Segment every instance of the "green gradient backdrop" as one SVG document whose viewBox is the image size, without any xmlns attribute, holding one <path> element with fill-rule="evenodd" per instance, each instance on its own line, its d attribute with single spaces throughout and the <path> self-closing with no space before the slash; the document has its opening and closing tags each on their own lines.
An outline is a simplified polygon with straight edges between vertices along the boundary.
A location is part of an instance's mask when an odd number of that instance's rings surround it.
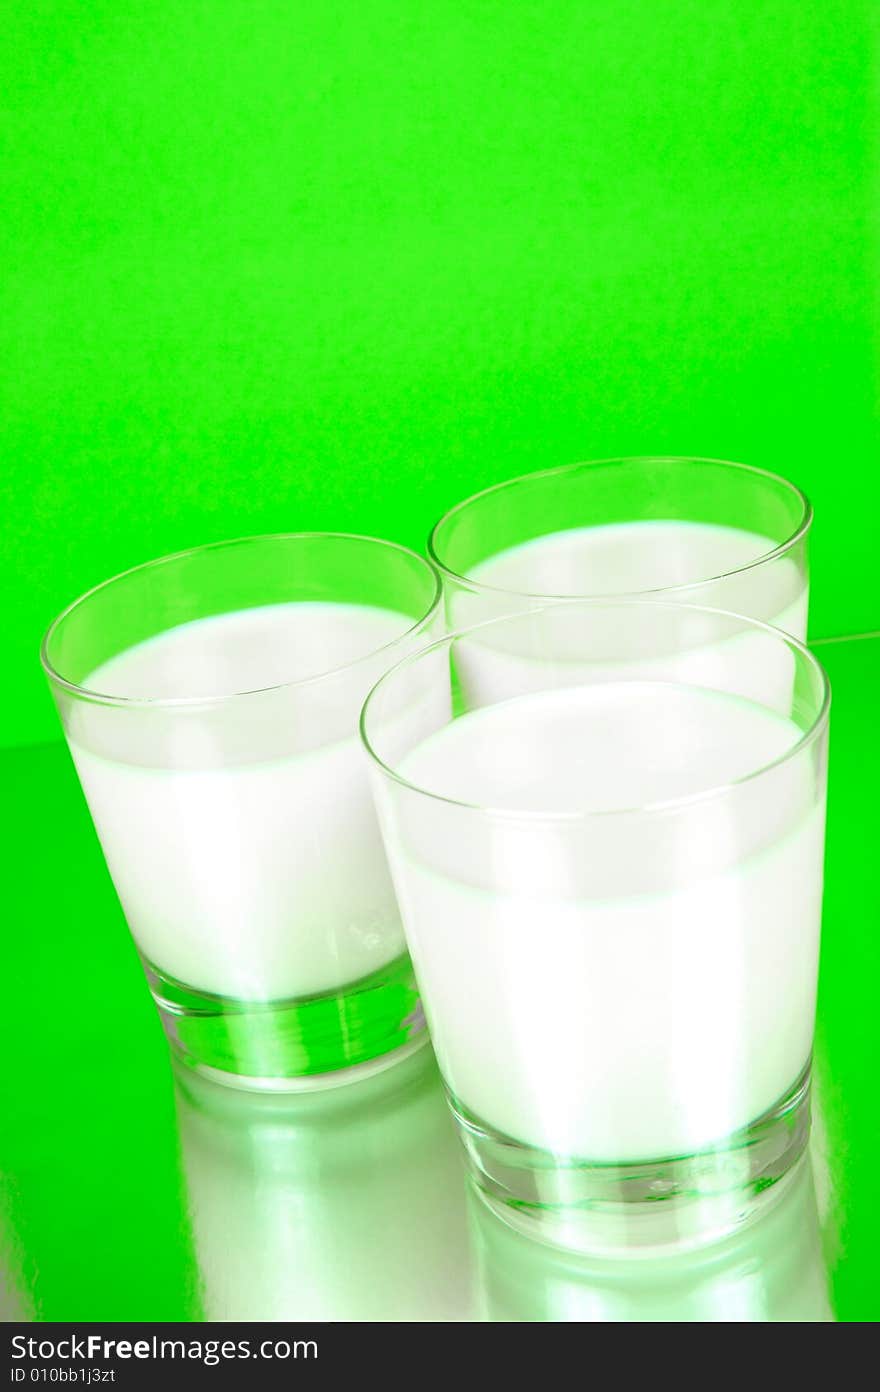
<svg viewBox="0 0 880 1392">
<path fill-rule="evenodd" d="M 806 487 L 817 507 L 813 633 L 838 635 L 880 625 L 874 558 L 878 486 L 874 405 L 874 41 L 878 10 L 869 0 L 613 0 L 412 0 L 29 0 L 2 0 L 3 306 L 0 322 L 4 622 L 3 740 L 17 744 L 58 734 L 35 658 L 40 631 L 66 601 L 109 574 L 160 553 L 232 534 L 334 526 L 421 544 L 432 519 L 466 492 L 522 470 L 590 456 L 646 451 L 724 455 L 779 468 Z"/>
</svg>

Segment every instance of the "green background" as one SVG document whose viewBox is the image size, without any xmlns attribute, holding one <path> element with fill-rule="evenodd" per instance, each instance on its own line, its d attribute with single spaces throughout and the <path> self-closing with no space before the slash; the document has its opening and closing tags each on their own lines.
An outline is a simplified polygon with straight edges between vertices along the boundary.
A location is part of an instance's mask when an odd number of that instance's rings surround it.
<svg viewBox="0 0 880 1392">
<path fill-rule="evenodd" d="M 828 636 L 880 626 L 876 557 L 876 41 L 880 12 L 870 0 L 552 0 L 28 0 L 2 0 L 2 304 L 0 308 L 2 576 L 5 651 L 1 736 L 7 744 L 53 737 L 57 728 L 36 661 L 39 635 L 60 607 L 95 582 L 144 559 L 213 539 L 263 531 L 334 528 L 387 536 L 419 546 L 439 512 L 476 488 L 534 467 L 618 453 L 667 452 L 739 458 L 790 474 L 815 502 L 813 632 Z"/>
<path fill-rule="evenodd" d="M 36 663 L 40 633 L 63 604 L 111 573 L 168 551 L 235 534 L 328 527 L 384 535 L 420 546 L 433 519 L 467 492 L 527 469 L 610 453 L 667 452 L 733 457 L 780 470 L 804 486 L 816 506 L 812 633 L 846 635 L 880 628 L 877 552 L 877 6 L 868 0 L 613 0 L 411 0 L 81 0 L 0 0 L 0 229 L 0 486 L 4 672 L 2 700 L 7 999 L 1 1024 L 4 1181 L 0 1193 L 0 1311 L 52 1318 L 172 1318 L 203 1313 L 165 1044 Z M 876 1318 L 876 921 L 876 702 L 880 641 L 820 646 L 835 685 L 828 874 L 818 1035 L 819 1125 L 814 1139 L 824 1254 L 836 1309 L 843 1319 Z M 286 1269 L 296 1262 L 296 1215 L 285 1209 L 272 1229 L 292 1234 Z"/>
</svg>

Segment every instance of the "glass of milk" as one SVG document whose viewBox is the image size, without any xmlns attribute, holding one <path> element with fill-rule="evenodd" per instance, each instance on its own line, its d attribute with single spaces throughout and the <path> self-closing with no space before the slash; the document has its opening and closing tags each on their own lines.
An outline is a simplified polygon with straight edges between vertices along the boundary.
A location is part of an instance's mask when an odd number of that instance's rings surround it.
<svg viewBox="0 0 880 1392">
<path fill-rule="evenodd" d="M 775 628 L 718 610 L 659 601 L 615 599 L 547 605 L 446 636 L 398 664 L 370 693 L 361 721 L 386 848 L 438 1060 L 479 1191 L 504 1217 L 557 1243 L 591 1251 L 672 1247 L 732 1231 L 802 1154 L 809 1127 L 809 1091 L 820 925 L 829 690 L 822 668 L 803 646 Z"/>
<path fill-rule="evenodd" d="M 258 537 L 210 545 L 139 566 L 98 586 L 66 609 L 46 633 L 42 657 L 70 748 L 116 888 L 172 1046 L 193 1066 L 236 1085 L 286 1089 L 340 1083 L 389 1062 L 424 1041 L 424 1023 L 374 812 L 356 723 L 366 693 L 390 664 L 441 631 L 439 581 L 429 564 L 403 547 L 370 538 L 316 533 Z"/>
<path fill-rule="evenodd" d="M 670 600 L 725 609 L 769 622 L 803 639 L 806 633 L 808 590 L 807 546 L 813 511 L 801 490 L 777 475 L 742 464 L 697 458 L 641 457 L 591 461 L 531 474 L 490 488 L 460 503 L 444 516 L 432 532 L 428 550 L 443 576 L 449 627 L 458 628 L 558 598 L 653 594 Z"/>
</svg>

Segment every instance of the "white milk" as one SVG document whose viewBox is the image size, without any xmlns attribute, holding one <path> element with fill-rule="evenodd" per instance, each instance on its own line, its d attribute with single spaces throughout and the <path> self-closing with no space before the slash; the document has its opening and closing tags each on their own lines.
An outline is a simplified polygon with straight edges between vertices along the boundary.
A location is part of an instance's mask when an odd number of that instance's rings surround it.
<svg viewBox="0 0 880 1392">
<path fill-rule="evenodd" d="M 418 744 L 397 766 L 405 779 L 440 796 L 498 810 L 493 817 L 377 780 L 377 796 L 402 912 L 440 1066 L 455 1098 L 481 1122 L 521 1142 L 590 1161 L 622 1161 L 690 1154 L 748 1124 L 781 1098 L 809 1060 L 813 1027 L 821 888 L 823 795 L 810 748 L 720 796 L 699 796 L 742 778 L 783 755 L 802 735 L 794 722 L 737 696 L 675 684 L 610 682 L 528 695 L 464 715 Z M 644 807 L 683 798 L 692 800 L 652 813 Z"/>
<path fill-rule="evenodd" d="M 458 630 L 500 615 L 516 613 L 557 598 L 646 595 L 661 602 L 705 606 L 762 620 L 802 640 L 806 634 L 808 591 L 806 579 L 795 560 L 785 557 L 741 570 L 773 550 L 771 539 L 730 527 L 674 521 L 649 521 L 579 528 L 550 534 L 499 553 L 471 570 L 468 578 L 487 589 L 466 592 L 447 582 L 446 596 L 450 625 Z M 597 619 L 585 613 L 584 630 L 591 642 L 579 642 L 573 627 L 568 648 L 581 659 L 568 661 L 568 682 L 631 679 L 682 679 L 712 686 L 724 672 L 723 686 L 751 699 L 778 708 L 789 703 L 794 656 L 773 638 L 754 630 L 739 631 L 720 642 L 707 642 L 696 630 L 686 662 L 681 653 L 662 645 L 652 654 L 652 621 L 648 612 L 641 621 L 645 639 L 637 648 L 639 659 L 610 657 L 620 616 L 609 611 L 607 641 L 603 642 Z M 536 655 L 524 656 L 521 638 L 490 630 L 457 646 L 459 674 L 470 707 L 546 686 L 540 638 L 535 641 Z"/>
<path fill-rule="evenodd" d="M 776 549 L 770 538 L 734 527 L 672 520 L 655 520 L 579 527 L 548 534 L 498 553 L 468 571 L 468 578 L 479 585 L 521 596 L 573 597 L 622 596 L 664 591 L 660 598 L 721 608 L 769 622 L 802 639 L 806 630 L 807 582 L 794 561 L 786 557 L 754 565 Z"/>
<path fill-rule="evenodd" d="M 356 734 L 358 711 L 367 691 L 394 658 L 379 650 L 414 626 L 409 616 L 368 606 L 324 603 L 291 603 L 254 608 L 181 625 L 126 651 L 91 673 L 83 684 L 93 691 L 130 698 L 193 698 L 193 707 L 124 710 L 81 705 L 74 711 L 67 736 L 120 899 L 139 949 L 154 966 L 190 987 L 243 1000 L 286 999 L 334 990 L 377 970 L 404 951 L 403 937 Z M 200 707 L 196 700 L 273 688 L 277 689 Z"/>
</svg>

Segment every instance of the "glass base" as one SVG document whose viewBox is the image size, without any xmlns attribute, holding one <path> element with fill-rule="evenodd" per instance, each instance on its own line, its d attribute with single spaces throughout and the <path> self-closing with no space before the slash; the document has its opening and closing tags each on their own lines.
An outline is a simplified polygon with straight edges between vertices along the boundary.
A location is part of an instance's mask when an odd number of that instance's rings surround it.
<svg viewBox="0 0 880 1392">
<path fill-rule="evenodd" d="M 450 1101 L 471 1166 L 472 1178 L 480 1198 L 505 1222 L 528 1235 L 573 1252 L 595 1255 L 655 1255 L 721 1239 L 766 1210 L 779 1185 L 806 1149 L 810 1127 L 810 1062 L 779 1102 L 751 1124 L 697 1154 L 625 1164 L 595 1163 L 567 1158 L 526 1145 L 492 1130 L 450 1096 Z"/>
<path fill-rule="evenodd" d="M 145 960 L 147 978 L 171 1047 L 185 1065 L 228 1086 L 261 1091 L 301 1091 L 319 1089 L 361 1079 L 410 1055 L 428 1039 L 410 958 L 404 954 L 378 971 L 335 992 L 315 996 L 265 1002 L 246 1001 L 199 991 L 176 981 Z"/>
</svg>

